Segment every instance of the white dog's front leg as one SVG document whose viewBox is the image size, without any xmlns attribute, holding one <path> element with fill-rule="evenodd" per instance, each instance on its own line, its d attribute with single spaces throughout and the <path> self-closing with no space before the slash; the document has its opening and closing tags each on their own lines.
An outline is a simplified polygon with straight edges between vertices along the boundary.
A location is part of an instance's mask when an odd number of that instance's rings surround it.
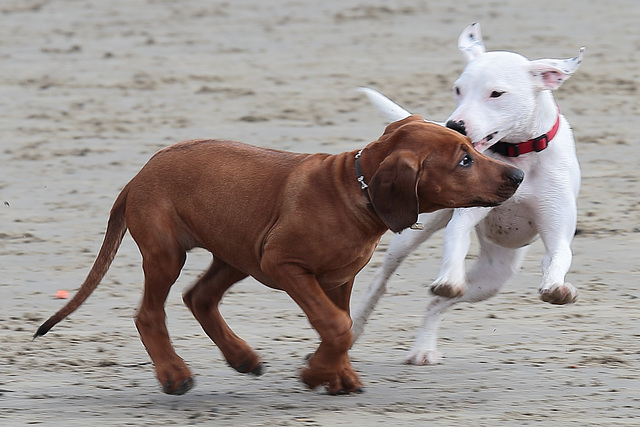
<svg viewBox="0 0 640 427">
<path fill-rule="evenodd" d="M 471 232 L 474 226 L 484 218 L 489 213 L 492 208 L 464 208 L 462 209 L 455 209 L 451 219 L 446 227 L 444 235 L 443 256 L 443 262 L 438 276 L 431 286 L 431 290 L 433 294 L 449 298 L 461 297 L 466 291 L 466 278 L 464 261 L 469 249 L 471 238 Z"/>
<path fill-rule="evenodd" d="M 546 221 L 538 227 L 546 252 L 542 262 L 543 277 L 539 290 L 540 297 L 543 301 L 555 304 L 566 304 L 576 302 L 578 295 L 577 289 L 571 283 L 565 282 L 565 277 L 569 270 L 572 260 L 571 242 L 575 232 L 577 213 L 575 209 L 567 207 L 561 212 L 554 212 L 548 217 L 560 218 L 560 221 Z"/>
<path fill-rule="evenodd" d="M 570 241 L 563 238 L 559 240 L 557 236 L 549 236 L 553 242 L 550 243 L 542 236 L 547 251 L 542 261 L 543 276 L 541 285 L 539 289 L 540 298 L 544 301 L 553 304 L 565 304 L 574 303 L 578 297 L 578 290 L 570 283 L 565 281 L 565 277 L 569 270 L 572 259 L 572 252 L 570 246 Z"/>
</svg>

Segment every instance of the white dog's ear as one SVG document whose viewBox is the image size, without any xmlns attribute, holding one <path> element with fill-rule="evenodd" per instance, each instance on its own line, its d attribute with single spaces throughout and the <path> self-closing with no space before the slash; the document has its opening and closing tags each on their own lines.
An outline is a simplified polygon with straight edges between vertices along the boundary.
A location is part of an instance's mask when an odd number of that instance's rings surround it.
<svg viewBox="0 0 640 427">
<path fill-rule="evenodd" d="M 479 23 L 473 23 L 465 28 L 459 37 L 458 41 L 458 45 L 468 62 L 487 51 L 483 41 Z"/>
<path fill-rule="evenodd" d="M 542 90 L 547 89 L 554 90 L 560 87 L 567 79 L 573 75 L 580 65 L 585 51 L 585 47 L 581 47 L 577 57 L 566 59 L 543 59 L 531 61 L 530 66 L 530 71 L 534 78 L 536 85 Z"/>
</svg>

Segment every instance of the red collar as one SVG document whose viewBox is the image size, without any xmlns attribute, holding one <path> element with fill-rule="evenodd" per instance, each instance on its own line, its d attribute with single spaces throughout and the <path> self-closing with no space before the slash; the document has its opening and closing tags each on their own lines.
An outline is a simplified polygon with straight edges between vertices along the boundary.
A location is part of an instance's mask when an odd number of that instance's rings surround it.
<svg viewBox="0 0 640 427">
<path fill-rule="evenodd" d="M 490 150 L 508 157 L 518 157 L 519 155 L 535 151 L 536 152 L 544 150 L 555 136 L 559 128 L 560 122 L 560 114 L 558 111 L 556 122 L 549 132 L 537 137 L 524 142 L 516 143 L 509 143 L 500 141 L 489 148 Z"/>
</svg>

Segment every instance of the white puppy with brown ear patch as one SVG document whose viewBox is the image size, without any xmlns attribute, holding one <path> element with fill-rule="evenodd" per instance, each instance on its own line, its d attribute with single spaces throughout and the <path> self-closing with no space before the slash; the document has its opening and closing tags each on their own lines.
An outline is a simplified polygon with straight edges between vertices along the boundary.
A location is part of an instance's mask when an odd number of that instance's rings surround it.
<svg viewBox="0 0 640 427">
<path fill-rule="evenodd" d="M 458 45 L 469 62 L 453 87 L 457 107 L 445 124 L 469 136 L 478 150 L 519 167 L 526 173 L 524 181 L 514 196 L 500 207 L 445 210 L 419 216 L 423 230 L 406 230 L 393 237 L 383 261 L 363 299 L 353 312 L 354 342 L 363 331 L 366 321 L 386 289 L 388 279 L 408 254 L 436 231 L 445 227 L 443 261 L 439 275 L 430 287 L 435 296 L 429 304 L 420 330 L 406 361 L 412 364 L 437 364 L 441 357 L 437 350 L 437 332 L 444 311 L 455 303 L 480 301 L 495 295 L 520 268 L 529 244 L 541 237 L 546 249 L 542 264 L 542 281 L 538 290 L 542 300 L 554 304 L 574 303 L 578 297 L 576 288 L 564 280 L 572 260 L 571 244 L 577 221 L 577 199 L 581 179 L 572 130 L 555 103 L 552 93 L 579 68 L 584 51 L 583 47 L 576 58 L 528 60 L 520 54 L 509 52 L 486 52 L 478 23 L 469 26 L 460 35 Z M 408 116 L 409 112 L 374 90 L 362 88 L 372 103 L 391 121 Z M 465 271 L 465 260 L 470 244 L 470 232 L 475 227 L 480 245 L 478 259 L 469 271 Z"/>
</svg>

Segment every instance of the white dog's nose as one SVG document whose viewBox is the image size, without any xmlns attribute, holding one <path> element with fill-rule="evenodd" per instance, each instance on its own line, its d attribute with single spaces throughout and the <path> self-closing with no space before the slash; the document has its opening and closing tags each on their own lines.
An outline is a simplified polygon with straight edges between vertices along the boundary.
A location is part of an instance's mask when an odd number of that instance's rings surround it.
<svg viewBox="0 0 640 427">
<path fill-rule="evenodd" d="M 463 120 L 456 121 L 452 120 L 448 120 L 446 124 L 446 127 L 456 131 L 463 135 L 467 136 L 465 124 Z"/>
</svg>

